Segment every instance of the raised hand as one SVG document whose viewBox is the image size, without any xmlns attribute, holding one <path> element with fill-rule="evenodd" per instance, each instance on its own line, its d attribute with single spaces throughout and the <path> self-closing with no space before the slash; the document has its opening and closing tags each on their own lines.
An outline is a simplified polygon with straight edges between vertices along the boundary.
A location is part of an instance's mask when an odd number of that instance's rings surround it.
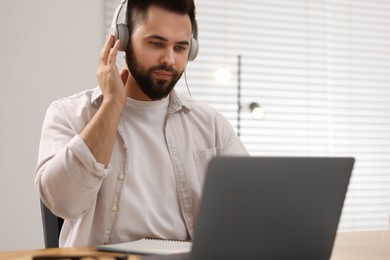
<svg viewBox="0 0 390 260">
<path fill-rule="evenodd" d="M 121 44 L 119 40 L 114 41 L 114 35 L 107 35 L 106 40 L 101 52 L 98 65 L 97 73 L 96 73 L 100 87 L 102 91 L 104 99 L 107 100 L 116 101 L 122 104 L 126 101 L 126 94 L 125 85 L 128 75 L 128 70 L 124 69 L 120 74 L 116 65 L 116 58 Z"/>
<path fill-rule="evenodd" d="M 114 36 L 108 35 L 100 55 L 98 66 L 97 75 L 98 81 L 103 94 L 103 101 L 96 113 L 80 133 L 80 136 L 89 148 L 97 161 L 107 166 L 111 157 L 117 132 L 120 116 L 126 101 L 126 91 L 125 86 L 129 73 L 125 68 L 120 74 L 116 65 L 116 57 L 120 46 L 120 42 L 118 39 L 114 44 Z"/>
</svg>

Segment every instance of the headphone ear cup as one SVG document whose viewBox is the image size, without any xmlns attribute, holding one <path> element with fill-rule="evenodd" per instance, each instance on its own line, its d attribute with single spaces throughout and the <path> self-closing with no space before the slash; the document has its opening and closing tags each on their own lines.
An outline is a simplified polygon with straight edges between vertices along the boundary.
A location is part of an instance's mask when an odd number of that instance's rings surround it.
<svg viewBox="0 0 390 260">
<path fill-rule="evenodd" d="M 117 27 L 117 32 L 116 39 L 119 39 L 121 43 L 120 49 L 118 50 L 122 51 L 126 51 L 129 44 L 129 34 L 128 27 L 124 24 L 118 24 Z"/>
<path fill-rule="evenodd" d="M 198 42 L 196 38 L 192 37 L 191 39 L 191 43 L 188 57 L 188 60 L 191 61 L 195 60 L 195 59 L 197 56 L 199 51 L 199 47 Z"/>
</svg>

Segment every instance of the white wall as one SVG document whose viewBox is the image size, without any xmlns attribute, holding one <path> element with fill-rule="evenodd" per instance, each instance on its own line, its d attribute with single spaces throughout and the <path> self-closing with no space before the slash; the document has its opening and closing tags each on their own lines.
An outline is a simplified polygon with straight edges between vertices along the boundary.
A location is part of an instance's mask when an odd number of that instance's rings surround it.
<svg viewBox="0 0 390 260">
<path fill-rule="evenodd" d="M 0 251 L 36 248 L 44 247 L 38 194 L 33 183 L 41 126 L 45 111 L 50 102 L 60 97 L 66 96 L 83 89 L 94 87 L 97 83 L 95 75 L 98 56 L 104 39 L 103 0 L 0 0 L 0 7 L 0 117 L 0 232 Z"/>
</svg>

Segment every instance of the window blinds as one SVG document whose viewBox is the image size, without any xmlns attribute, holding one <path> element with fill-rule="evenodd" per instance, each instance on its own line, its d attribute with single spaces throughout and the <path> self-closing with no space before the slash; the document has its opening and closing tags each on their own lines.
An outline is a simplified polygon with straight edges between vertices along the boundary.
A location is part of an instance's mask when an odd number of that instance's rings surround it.
<svg viewBox="0 0 390 260">
<path fill-rule="evenodd" d="M 218 0 L 196 0 L 200 50 L 198 58 L 188 64 L 186 75 L 192 97 L 205 101 L 222 112 L 234 127 L 238 129 L 237 106 L 238 79 L 241 87 L 240 137 L 251 155 L 282 156 L 354 156 L 356 161 L 339 228 L 339 230 L 389 229 L 390 198 L 390 1 L 378 0 L 365 1 L 359 0 L 246 0 L 240 1 Z M 250 102 L 257 102 L 266 110 L 265 118 L 259 122 L 250 116 L 249 106 Z M 226 68 L 231 72 L 229 81 L 220 84 L 214 76 L 218 68 Z M 107 1 L 107 27 L 110 23 L 113 10 L 120 1 Z M 182 79 L 178 84 L 177 89 L 186 93 L 186 82 Z M 241 56 L 240 78 L 238 78 L 238 55 Z"/>
</svg>

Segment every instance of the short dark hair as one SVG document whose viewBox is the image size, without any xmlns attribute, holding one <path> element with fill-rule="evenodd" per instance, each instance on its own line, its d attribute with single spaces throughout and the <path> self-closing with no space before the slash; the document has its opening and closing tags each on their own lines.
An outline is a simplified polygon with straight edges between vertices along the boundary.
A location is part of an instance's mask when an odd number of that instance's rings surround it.
<svg viewBox="0 0 390 260">
<path fill-rule="evenodd" d="M 133 30 L 136 25 L 145 19 L 149 7 L 153 5 L 179 14 L 188 14 L 192 25 L 193 31 L 196 25 L 195 22 L 195 7 L 194 0 L 129 0 L 127 5 L 126 18 L 126 23 L 128 27 L 131 36 Z"/>
</svg>

